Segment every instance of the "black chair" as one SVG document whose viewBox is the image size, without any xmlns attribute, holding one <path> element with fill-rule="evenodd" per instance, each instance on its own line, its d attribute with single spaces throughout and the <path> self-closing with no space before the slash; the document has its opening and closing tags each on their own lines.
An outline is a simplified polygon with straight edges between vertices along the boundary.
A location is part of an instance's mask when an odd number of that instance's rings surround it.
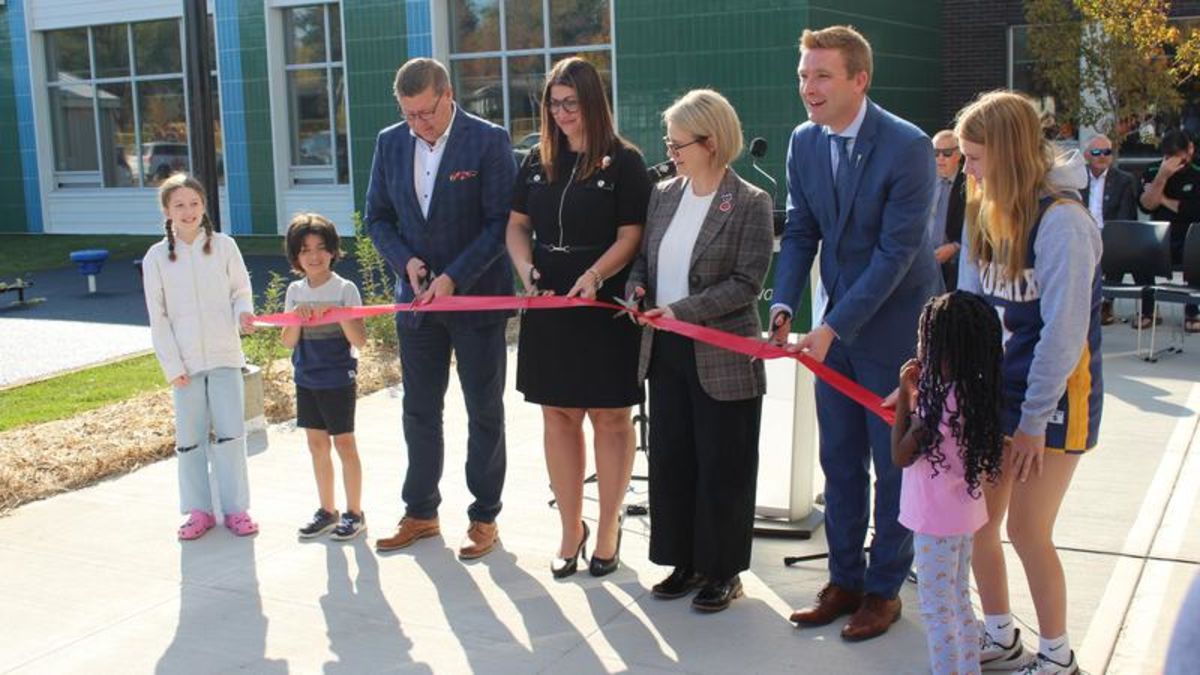
<svg viewBox="0 0 1200 675">
<path fill-rule="evenodd" d="M 1200 223 L 1194 223 L 1189 226 L 1185 240 L 1182 261 L 1182 269 L 1183 283 L 1168 283 L 1155 285 L 1153 289 L 1156 302 L 1175 304 L 1200 304 Z M 1183 336 L 1186 336 L 1186 328 L 1181 326 L 1180 346 L 1171 350 L 1182 352 Z"/>
<path fill-rule="evenodd" d="M 1152 278 L 1160 277 L 1170 279 L 1172 275 L 1169 224 L 1157 221 L 1149 222 L 1111 220 L 1106 221 L 1102 230 L 1103 250 L 1101 266 L 1105 279 L 1116 278 L 1123 279 L 1126 274 Z M 1153 289 L 1153 285 L 1125 284 L 1110 284 L 1106 281 L 1102 287 L 1102 296 L 1107 299 L 1132 299 L 1139 302 L 1148 288 Z M 1155 361 L 1155 326 L 1158 320 L 1156 308 L 1151 322 L 1149 350 L 1144 358 L 1148 361 Z M 1142 354 L 1142 329 L 1140 321 L 1137 326 L 1137 353 Z"/>
</svg>

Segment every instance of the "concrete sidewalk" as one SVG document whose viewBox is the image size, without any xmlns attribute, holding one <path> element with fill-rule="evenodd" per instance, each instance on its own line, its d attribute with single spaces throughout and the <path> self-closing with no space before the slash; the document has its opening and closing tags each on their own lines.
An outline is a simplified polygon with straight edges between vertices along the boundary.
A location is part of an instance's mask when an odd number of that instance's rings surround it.
<svg viewBox="0 0 1200 675">
<path fill-rule="evenodd" d="M 698 615 L 683 601 L 656 601 L 647 589 L 669 571 L 647 562 L 648 517 L 626 519 L 621 571 L 599 581 L 584 573 L 557 583 L 547 570 L 558 541 L 558 514 L 549 508 L 539 413 L 509 386 L 507 400 L 509 469 L 500 529 L 504 548 L 472 564 L 459 563 L 453 554 L 467 525 L 463 466 L 466 425 L 460 394 L 454 379 L 447 398 L 443 538 L 421 542 L 405 553 L 376 556 L 370 541 L 391 531 L 401 512 L 399 494 L 405 465 L 398 390 L 386 390 L 359 401 L 358 438 L 366 469 L 365 506 L 372 532 L 351 544 L 297 542 L 294 532 L 316 506 L 304 434 L 284 424 L 269 429 L 269 448 L 250 458 L 254 513 L 263 529 L 255 539 L 237 539 L 219 527 L 197 542 L 177 543 L 175 464 L 167 460 L 97 486 L 25 506 L 0 522 L 0 615 L 6 630 L 0 645 L 0 671 L 27 673 L 88 672 L 453 672 L 926 673 L 928 669 L 913 585 L 904 588 L 905 616 L 886 637 L 852 646 L 838 638 L 839 625 L 798 631 L 786 619 L 792 609 L 808 602 L 826 579 L 823 562 L 784 568 L 781 557 L 824 551 L 823 534 L 808 542 L 757 539 L 752 570 L 743 575 L 747 595 L 722 614 Z M 1069 632 L 1084 669 L 1092 673 L 1153 673 L 1160 668 L 1178 603 L 1200 564 L 1200 443 L 1196 439 L 1200 341 L 1191 339 L 1187 352 L 1150 365 L 1132 357 L 1134 331 L 1123 325 L 1104 329 L 1106 395 L 1101 447 L 1083 459 L 1056 529 L 1071 597 Z M 1036 647 L 1034 612 L 1017 559 L 1009 553 L 1013 608 L 1029 644 Z M 595 517 L 594 490 L 589 490 L 585 516 Z"/>
</svg>

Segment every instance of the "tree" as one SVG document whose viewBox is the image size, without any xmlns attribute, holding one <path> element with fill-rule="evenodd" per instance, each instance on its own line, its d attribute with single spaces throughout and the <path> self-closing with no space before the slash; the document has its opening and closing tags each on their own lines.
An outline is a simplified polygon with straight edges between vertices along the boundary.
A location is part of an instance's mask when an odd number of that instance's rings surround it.
<svg viewBox="0 0 1200 675">
<path fill-rule="evenodd" d="M 1149 117 L 1176 112 L 1183 102 L 1177 87 L 1200 72 L 1200 36 L 1191 31 L 1186 35 L 1168 22 L 1169 0 L 1025 0 L 1025 15 L 1029 25 L 1029 48 L 1037 62 L 1036 78 L 1055 96 L 1060 119 L 1091 126 L 1120 142 Z"/>
</svg>

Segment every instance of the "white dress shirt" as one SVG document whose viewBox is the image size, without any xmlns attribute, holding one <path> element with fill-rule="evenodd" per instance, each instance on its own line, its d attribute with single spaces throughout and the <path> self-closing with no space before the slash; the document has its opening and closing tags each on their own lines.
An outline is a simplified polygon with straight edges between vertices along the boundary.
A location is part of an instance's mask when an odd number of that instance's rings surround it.
<svg viewBox="0 0 1200 675">
<path fill-rule="evenodd" d="M 846 144 L 847 157 L 853 157 L 856 138 L 864 121 L 867 109 L 867 99 L 864 98 L 857 114 L 853 121 L 843 130 L 838 132 L 827 126 L 823 126 L 830 139 L 830 146 L 832 175 L 836 176 L 840 161 L 836 137 L 841 136 L 850 138 Z"/>
<path fill-rule="evenodd" d="M 415 134 L 410 127 L 410 133 L 415 138 L 414 161 L 414 188 L 423 215 L 427 218 L 437 175 L 447 142 L 450 135 L 456 110 L 452 108 L 451 115 L 451 121 L 444 132 L 432 146 L 426 141 Z"/>
<path fill-rule="evenodd" d="M 1098 225 L 1103 228 L 1104 219 L 1103 216 L 1103 199 L 1107 174 L 1107 170 L 1098 177 L 1093 174 L 1088 170 L 1089 184 L 1089 191 L 1088 208 Z"/>
<path fill-rule="evenodd" d="M 683 187 L 683 195 L 663 237 L 658 252 L 658 261 L 655 290 L 655 301 L 660 308 L 690 296 L 688 279 L 691 258 L 695 243 L 707 215 L 716 191 L 705 196 L 696 196 L 690 179 Z"/>
</svg>

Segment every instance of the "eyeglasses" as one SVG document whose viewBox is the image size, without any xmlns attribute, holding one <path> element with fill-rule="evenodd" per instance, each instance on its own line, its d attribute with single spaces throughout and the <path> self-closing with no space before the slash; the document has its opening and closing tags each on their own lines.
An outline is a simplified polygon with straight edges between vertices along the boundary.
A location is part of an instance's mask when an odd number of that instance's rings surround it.
<svg viewBox="0 0 1200 675">
<path fill-rule="evenodd" d="M 663 136 L 663 141 L 668 153 L 675 155 L 679 154 L 680 150 L 697 143 L 700 143 L 707 140 L 707 136 L 700 136 L 687 143 L 681 144 L 674 143 L 669 137 Z"/>
<path fill-rule="evenodd" d="M 1095 157 L 1104 156 L 1108 156 L 1112 155 L 1113 151 L 1111 148 L 1095 148 L 1088 151 L 1091 156 Z"/>
<path fill-rule="evenodd" d="M 957 148 L 935 148 L 934 150 L 935 154 L 945 158 L 950 158 L 958 151 Z"/>
<path fill-rule="evenodd" d="M 411 123 L 417 120 L 425 122 L 431 121 L 436 114 L 444 93 L 438 96 L 433 107 L 428 110 L 411 113 L 405 112 L 402 107 L 400 112 L 407 121 Z"/>
<path fill-rule="evenodd" d="M 560 109 L 566 113 L 573 114 L 579 111 L 580 104 L 577 98 L 558 99 L 550 98 L 548 105 L 549 111 L 553 113 Z"/>
</svg>

